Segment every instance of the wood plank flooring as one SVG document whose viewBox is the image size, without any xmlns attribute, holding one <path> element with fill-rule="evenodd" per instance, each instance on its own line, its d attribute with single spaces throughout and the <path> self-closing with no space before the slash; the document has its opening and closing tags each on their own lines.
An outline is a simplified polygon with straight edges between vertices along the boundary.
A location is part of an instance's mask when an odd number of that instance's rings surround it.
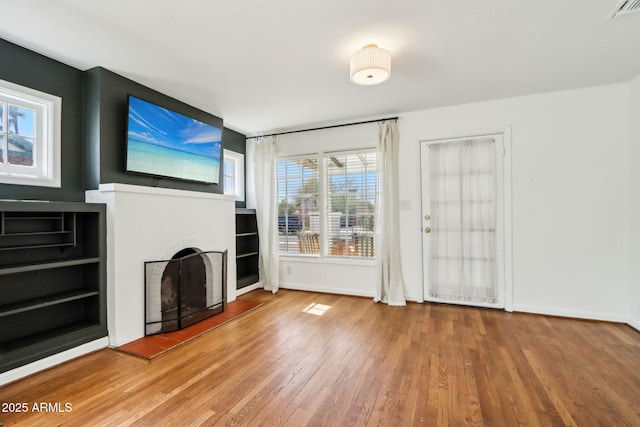
<svg viewBox="0 0 640 427">
<path fill-rule="evenodd" d="M 0 419 L 5 425 L 144 426 L 236 425 L 295 426 L 436 426 L 460 425 L 489 426 L 640 426 L 640 333 L 625 325 L 530 315 L 475 308 L 410 303 L 407 307 L 389 307 L 364 298 L 283 290 L 275 295 L 257 290 L 240 298 L 265 302 L 263 306 L 149 362 L 111 349 L 100 351 L 0 388 L 0 400 L 5 410 L 8 403 L 27 403 L 27 412 L 0 413 Z M 47 412 L 33 411 L 42 403 L 50 404 Z"/>
</svg>

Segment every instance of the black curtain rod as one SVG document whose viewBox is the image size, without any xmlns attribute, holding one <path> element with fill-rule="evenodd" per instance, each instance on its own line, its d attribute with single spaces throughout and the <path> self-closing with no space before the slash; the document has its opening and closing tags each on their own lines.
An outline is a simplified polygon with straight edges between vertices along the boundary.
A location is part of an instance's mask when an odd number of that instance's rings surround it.
<svg viewBox="0 0 640 427">
<path fill-rule="evenodd" d="M 314 128 L 297 130 L 263 135 L 254 136 L 247 139 L 255 138 L 268 137 L 289 134 L 304 132 L 321 130 L 349 126 L 365 124 L 380 122 L 385 121 L 394 121 L 398 119 L 397 115 L 396 117 L 392 117 L 380 119 L 350 123 L 335 125 Z"/>
</svg>

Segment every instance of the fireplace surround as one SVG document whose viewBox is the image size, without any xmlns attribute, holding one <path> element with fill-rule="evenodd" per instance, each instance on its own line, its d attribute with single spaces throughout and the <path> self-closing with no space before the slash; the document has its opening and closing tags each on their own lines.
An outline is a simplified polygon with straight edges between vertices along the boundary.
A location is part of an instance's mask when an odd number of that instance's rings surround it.
<svg viewBox="0 0 640 427">
<path fill-rule="evenodd" d="M 144 263 L 153 260 L 168 260 L 185 248 L 191 248 L 202 252 L 227 250 L 229 254 L 235 254 L 235 201 L 233 196 L 172 189 L 145 187 L 119 183 L 101 184 L 98 190 L 91 190 L 86 193 L 88 201 L 107 203 L 107 320 L 110 346 L 117 347 L 145 336 L 145 290 Z M 236 264 L 231 257 L 227 264 L 226 303 L 236 300 Z"/>
</svg>

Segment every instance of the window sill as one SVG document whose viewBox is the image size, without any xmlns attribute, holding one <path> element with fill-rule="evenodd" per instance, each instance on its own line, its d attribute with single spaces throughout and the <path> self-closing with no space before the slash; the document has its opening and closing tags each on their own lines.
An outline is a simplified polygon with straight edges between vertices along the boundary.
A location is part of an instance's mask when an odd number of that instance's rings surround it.
<svg viewBox="0 0 640 427">
<path fill-rule="evenodd" d="M 344 265 L 360 266 L 369 267 L 375 267 L 376 263 L 376 259 L 374 258 L 364 259 L 352 257 L 353 258 L 343 257 L 322 257 L 316 256 L 286 255 L 280 254 L 280 262 L 305 263 Z"/>
<path fill-rule="evenodd" d="M 20 176 L 12 173 L 0 172 L 0 184 L 30 186 L 59 188 L 61 188 L 60 177 L 58 176 L 48 177 L 44 177 L 24 175 Z"/>
</svg>

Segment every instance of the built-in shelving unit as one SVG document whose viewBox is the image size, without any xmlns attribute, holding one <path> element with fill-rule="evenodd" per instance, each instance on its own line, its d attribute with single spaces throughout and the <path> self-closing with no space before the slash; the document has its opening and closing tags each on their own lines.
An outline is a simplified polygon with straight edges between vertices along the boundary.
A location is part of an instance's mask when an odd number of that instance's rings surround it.
<svg viewBox="0 0 640 427">
<path fill-rule="evenodd" d="M 105 205 L 98 204 L 52 202 L 0 201 L 0 373 L 12 369 L 107 335 L 106 322 L 106 295 L 105 238 L 106 234 Z"/>
<path fill-rule="evenodd" d="M 256 213 L 254 209 L 237 208 L 236 211 L 236 256 L 237 278 L 237 290 L 253 284 L 259 281 L 258 270 L 259 240 L 257 226 Z"/>
</svg>

